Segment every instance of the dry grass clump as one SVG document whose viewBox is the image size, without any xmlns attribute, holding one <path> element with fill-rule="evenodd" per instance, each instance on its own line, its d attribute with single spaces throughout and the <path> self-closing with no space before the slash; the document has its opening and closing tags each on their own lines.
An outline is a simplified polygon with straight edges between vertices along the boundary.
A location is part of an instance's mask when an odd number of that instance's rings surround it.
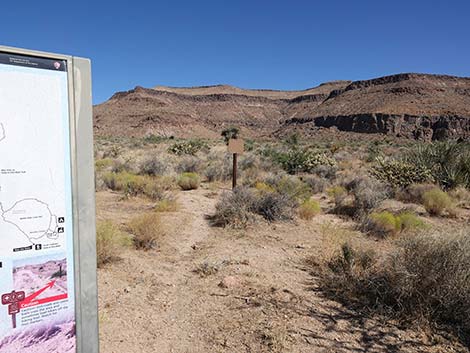
<svg viewBox="0 0 470 353">
<path fill-rule="evenodd" d="M 448 192 L 450 197 L 457 202 L 457 206 L 464 208 L 470 208 L 470 190 L 463 187 L 458 187 Z"/>
<path fill-rule="evenodd" d="M 200 184 L 200 178 L 198 174 L 190 172 L 185 172 L 187 173 L 182 173 L 179 177 L 177 181 L 179 187 L 183 190 L 188 191 L 186 190 L 191 190 L 198 189 L 198 188 Z"/>
<path fill-rule="evenodd" d="M 461 335 L 470 335 L 470 238 L 467 233 L 461 232 L 452 234 L 422 234 L 401 239 L 394 251 L 387 256 L 380 256 L 372 252 L 353 248 L 347 244 L 331 259 L 322 266 L 314 268 L 315 273 L 320 273 L 320 279 L 323 289 L 335 298 L 350 304 L 354 303 L 365 310 L 400 318 L 406 322 L 429 322 L 442 325 Z"/>
<path fill-rule="evenodd" d="M 158 201 L 154 208 L 155 212 L 174 212 L 178 210 L 178 204 L 176 200 L 172 198 L 169 198 Z"/>
<path fill-rule="evenodd" d="M 152 213 L 147 213 L 136 217 L 129 222 L 128 227 L 129 231 L 133 237 L 133 241 L 136 249 L 149 250 L 156 248 L 158 242 L 162 237 L 165 233 L 158 214 L 154 212 Z"/>
<path fill-rule="evenodd" d="M 310 199 L 303 202 L 299 207 L 299 217 L 302 219 L 306 220 L 310 220 L 315 216 L 321 212 L 321 208 L 319 202 L 315 200 Z"/>
<path fill-rule="evenodd" d="M 447 193 L 443 191 L 438 188 L 433 189 L 428 191 L 423 194 L 423 205 L 428 213 L 434 216 L 438 216 L 443 215 L 444 211 L 448 211 L 453 212 L 453 204 L 451 199 Z"/>
<path fill-rule="evenodd" d="M 97 265 L 100 267 L 105 264 L 113 261 L 118 258 L 120 250 L 124 247 L 129 245 L 130 239 L 124 232 L 120 231 L 116 225 L 110 221 L 102 221 L 97 224 L 96 237 Z"/>
</svg>

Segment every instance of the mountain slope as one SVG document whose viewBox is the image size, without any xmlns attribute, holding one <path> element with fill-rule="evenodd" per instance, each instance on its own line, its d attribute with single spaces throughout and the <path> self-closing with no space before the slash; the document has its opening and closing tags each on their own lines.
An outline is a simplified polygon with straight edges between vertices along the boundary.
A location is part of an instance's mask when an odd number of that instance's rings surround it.
<svg viewBox="0 0 470 353">
<path fill-rule="evenodd" d="M 323 84 L 317 87 L 301 91 L 247 90 L 227 85 L 181 88 L 158 86 L 152 89 L 137 87 L 131 91 L 117 93 L 106 102 L 95 107 L 94 114 L 96 135 L 144 136 L 149 134 L 185 137 L 218 137 L 222 129 L 232 125 L 239 126 L 248 137 L 283 135 L 296 131 L 308 135 L 322 128 L 335 127 L 344 131 L 387 134 L 426 140 L 446 138 L 470 138 L 470 79 L 440 75 L 414 74 L 399 74 L 365 81 L 336 81 Z"/>
</svg>

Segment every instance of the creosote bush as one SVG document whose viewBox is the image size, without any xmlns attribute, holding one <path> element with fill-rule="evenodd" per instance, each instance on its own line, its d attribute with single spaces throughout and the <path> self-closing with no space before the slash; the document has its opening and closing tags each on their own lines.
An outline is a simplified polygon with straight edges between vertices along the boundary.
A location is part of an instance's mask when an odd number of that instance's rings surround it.
<svg viewBox="0 0 470 353">
<path fill-rule="evenodd" d="M 453 205 L 451 199 L 447 193 L 437 188 L 428 191 L 423 194 L 423 205 L 428 213 L 434 216 L 438 216 L 442 215 L 446 211 L 452 211 Z"/>
<path fill-rule="evenodd" d="M 319 202 L 315 200 L 310 199 L 303 202 L 299 207 L 299 217 L 305 220 L 310 220 L 315 216 L 321 212 L 321 208 Z"/>
<path fill-rule="evenodd" d="M 182 173 L 179 177 L 177 181 L 179 187 L 183 190 L 191 190 L 198 189 L 198 188 L 200 184 L 200 178 L 197 173 L 185 172 L 187 173 Z"/>
<path fill-rule="evenodd" d="M 462 337 L 470 335 L 470 283 L 469 279 L 470 259 L 470 236 L 464 232 L 454 233 L 444 234 L 424 234 L 402 238 L 397 244 L 397 248 L 386 256 L 371 253 L 365 257 L 363 252 L 347 245 L 324 265 L 313 269 L 317 275 L 319 269 L 321 286 L 324 291 L 340 301 L 362 307 L 367 313 L 371 310 L 384 315 L 402 319 L 402 322 L 428 322 L 443 325 Z"/>
<path fill-rule="evenodd" d="M 129 231 L 133 237 L 133 241 L 136 249 L 149 250 L 156 248 L 158 242 L 164 234 L 163 226 L 162 225 L 158 213 L 154 212 L 143 214 L 134 218 L 129 222 L 128 227 Z"/>
<path fill-rule="evenodd" d="M 97 262 L 99 267 L 114 260 L 118 258 L 120 250 L 124 247 L 128 246 L 130 242 L 130 238 L 123 232 L 119 230 L 119 229 L 115 224 L 110 221 L 102 221 L 97 224 L 96 240 Z"/>
</svg>

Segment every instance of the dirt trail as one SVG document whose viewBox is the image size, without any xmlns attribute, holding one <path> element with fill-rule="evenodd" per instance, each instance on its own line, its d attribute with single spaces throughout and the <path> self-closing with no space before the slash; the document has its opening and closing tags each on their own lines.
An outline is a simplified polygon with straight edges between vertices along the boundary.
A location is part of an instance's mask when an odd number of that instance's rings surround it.
<svg viewBox="0 0 470 353">
<path fill-rule="evenodd" d="M 168 225 L 167 233 L 157 251 L 148 252 L 125 250 L 121 255 L 122 261 L 107 266 L 99 271 L 101 349 L 102 353 L 179 352 L 424 352 L 440 352 L 444 345 L 435 346 L 419 333 L 409 330 L 401 330 L 392 324 L 362 317 L 340 305 L 323 297 L 315 282 L 303 267 L 303 261 L 307 256 L 322 253 L 320 228 L 326 224 L 340 222 L 334 216 L 322 215 L 309 222 L 270 224 L 261 224 L 245 231 L 233 231 L 210 227 L 206 219 L 213 211 L 217 197 L 222 191 L 199 190 L 178 193 L 179 211 L 163 214 L 163 222 Z M 142 200 L 119 201 L 118 196 L 102 191 L 98 196 L 99 217 L 123 221 L 127 220 L 138 210 L 147 210 L 150 206 Z M 204 277 L 194 271 L 204 263 L 215 272 Z"/>
</svg>

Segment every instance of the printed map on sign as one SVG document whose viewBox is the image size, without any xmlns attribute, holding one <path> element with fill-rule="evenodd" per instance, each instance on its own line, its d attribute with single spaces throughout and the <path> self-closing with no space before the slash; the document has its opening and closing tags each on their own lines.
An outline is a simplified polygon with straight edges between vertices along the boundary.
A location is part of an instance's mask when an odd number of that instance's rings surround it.
<svg viewBox="0 0 470 353">
<path fill-rule="evenodd" d="M 64 248 L 65 238 L 66 188 L 71 186 L 67 183 L 66 164 L 70 162 L 63 158 L 67 154 L 64 148 L 67 128 L 64 124 L 62 108 L 67 106 L 63 100 L 68 100 L 63 90 L 65 77 L 62 73 L 43 70 L 44 74 L 32 74 L 27 69 L 17 68 L 11 69 L 5 65 L 0 71 L 0 79 L 2 83 L 0 87 L 0 249 L 0 255 L 11 254 L 14 249 L 40 245 L 44 247 Z"/>
</svg>

